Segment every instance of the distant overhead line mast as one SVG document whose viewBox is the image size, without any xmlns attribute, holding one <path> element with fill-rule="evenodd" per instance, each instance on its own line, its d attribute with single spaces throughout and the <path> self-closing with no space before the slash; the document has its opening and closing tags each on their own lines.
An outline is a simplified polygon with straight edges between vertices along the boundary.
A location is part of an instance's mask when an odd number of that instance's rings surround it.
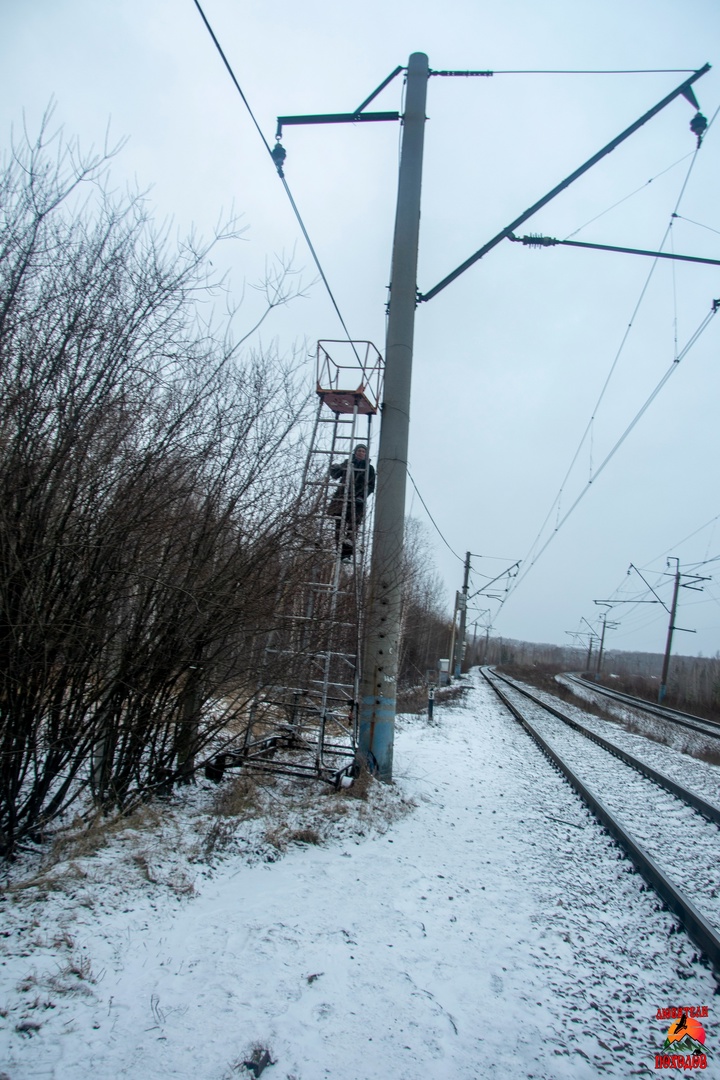
<svg viewBox="0 0 720 1080">
<path fill-rule="evenodd" d="M 696 591 L 703 591 L 703 587 L 697 583 L 711 579 L 695 574 L 682 574 L 680 570 L 680 563 L 677 557 L 672 556 L 667 559 L 668 567 L 671 561 L 675 561 L 674 586 L 670 609 L 635 565 L 630 563 L 627 574 L 634 570 L 657 599 L 652 601 L 640 600 L 623 601 L 615 600 L 613 604 L 621 602 L 638 603 L 660 603 L 669 615 L 669 621 L 661 676 L 658 695 L 658 703 L 662 704 L 667 692 L 667 683 L 673 636 L 676 630 L 683 632 L 696 633 L 694 629 L 683 628 L 676 625 L 675 621 L 677 609 L 679 588 L 683 587 Z M 683 576 L 689 579 L 687 584 L 682 582 Z"/>
</svg>

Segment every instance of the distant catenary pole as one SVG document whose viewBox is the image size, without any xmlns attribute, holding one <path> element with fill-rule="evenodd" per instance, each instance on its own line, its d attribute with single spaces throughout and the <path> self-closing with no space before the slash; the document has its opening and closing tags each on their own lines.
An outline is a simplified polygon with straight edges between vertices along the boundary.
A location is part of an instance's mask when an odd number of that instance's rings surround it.
<svg viewBox="0 0 720 1080">
<path fill-rule="evenodd" d="M 426 100 L 429 71 L 428 57 L 418 52 L 409 57 L 393 249 L 385 360 L 385 372 L 377 469 L 373 546 L 364 645 L 359 717 L 359 753 L 381 780 L 391 781 L 392 770 L 401 616 L 401 570 L 403 546 L 412 358 L 417 286 L 417 268 L 422 167 Z"/>
<path fill-rule="evenodd" d="M 599 648 L 596 666 L 596 673 L 599 675 L 601 671 L 604 643 L 607 621 L 607 612 L 603 612 L 600 617 L 602 622 L 602 630 L 599 644 Z"/>
<path fill-rule="evenodd" d="M 464 576 L 461 599 L 459 604 L 460 612 L 460 626 L 457 640 L 455 644 L 455 669 L 454 674 L 457 679 L 461 674 L 463 654 L 465 645 L 467 607 L 467 598 L 469 582 L 470 565 L 471 553 L 467 551 L 464 568 Z"/>
<path fill-rule="evenodd" d="M 676 564 L 676 571 L 674 579 L 674 587 L 663 664 L 658 696 L 658 703 L 662 703 L 666 695 L 669 666 L 678 600 L 678 595 L 681 578 L 679 567 L 679 560 L 675 558 Z"/>
<path fill-rule="evenodd" d="M 455 655 L 456 645 L 457 617 L 460 606 L 460 593 L 456 590 L 452 621 L 452 625 L 449 654 L 449 661 L 448 676 L 450 683 L 455 674 Z"/>
</svg>

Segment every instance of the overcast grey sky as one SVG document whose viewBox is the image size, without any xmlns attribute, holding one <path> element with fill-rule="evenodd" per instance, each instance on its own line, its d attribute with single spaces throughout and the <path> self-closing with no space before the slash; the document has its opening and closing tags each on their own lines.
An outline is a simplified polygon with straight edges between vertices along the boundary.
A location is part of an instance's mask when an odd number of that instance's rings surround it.
<svg viewBox="0 0 720 1080">
<path fill-rule="evenodd" d="M 600 613 L 593 600 L 642 596 L 646 587 L 627 567 L 632 561 L 670 605 L 666 556 L 679 557 L 682 570 L 715 576 L 702 593 L 683 591 L 677 623 L 698 633 L 676 635 L 676 651 L 710 654 L 720 650 L 720 498 L 717 492 L 719 319 L 712 320 L 601 474 L 595 472 L 720 296 L 718 268 L 653 262 L 647 258 L 568 248 L 533 251 L 506 241 L 430 302 L 417 309 L 410 449 L 411 474 L 452 550 L 473 552 L 473 590 L 518 559 L 524 559 L 516 586 L 498 613 L 498 601 L 478 599 L 501 636 L 562 643 Z M 708 60 L 714 68 L 694 85 L 701 109 L 710 121 L 720 105 L 720 5 L 714 0 L 543 0 L 448 0 L 438 5 L 372 0 L 358 7 L 317 0 L 252 4 L 229 0 L 205 0 L 203 5 L 267 139 L 272 142 L 277 114 L 351 111 L 414 50 L 428 53 L 431 69 L 492 69 L 493 78 L 429 80 L 418 288 L 425 292 L 684 79 L 684 74 L 500 74 L 530 69 L 698 69 Z M 24 120 L 33 134 L 51 97 L 57 101 L 55 119 L 86 146 L 128 137 L 112 168 L 113 182 L 149 188 L 149 208 L 183 235 L 194 225 L 206 235 L 232 210 L 243 215 L 244 237 L 224 249 L 235 297 L 246 295 L 242 316 L 250 326 L 260 298 L 245 285 L 261 279 L 267 257 L 285 251 L 315 278 L 310 256 L 265 150 L 191 0 L 57 0 L 3 1 L 0 41 L 0 127 L 4 148 Z M 712 126 L 696 158 L 691 105 L 681 97 L 519 230 L 599 242 L 720 258 L 720 120 Z M 397 124 L 285 129 L 286 175 L 350 332 L 382 348 L 399 145 Z M 325 291 L 320 285 L 262 329 L 288 347 L 343 334 Z M 620 624 L 605 642 L 610 647 L 663 651 L 668 616 L 661 606 L 618 604 L 609 616 Z M 462 566 L 428 524 L 449 598 L 462 582 Z M 401 109 L 402 81 L 396 78 L 371 107 Z M 415 517 L 428 520 L 411 486 L 407 507 Z M 589 432 L 564 486 L 563 481 L 586 428 Z M 588 430 L 595 404 L 612 371 L 606 392 Z M 576 508 L 553 536 L 557 524 L 582 494 Z"/>
</svg>

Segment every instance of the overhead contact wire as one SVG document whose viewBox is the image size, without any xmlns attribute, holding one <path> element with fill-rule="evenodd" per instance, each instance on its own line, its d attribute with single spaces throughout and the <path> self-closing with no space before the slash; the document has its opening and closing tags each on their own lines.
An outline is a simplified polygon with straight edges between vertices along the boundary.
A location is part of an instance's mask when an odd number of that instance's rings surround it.
<svg viewBox="0 0 720 1080">
<path fill-rule="evenodd" d="M 331 302 L 349 342 L 353 343 L 352 339 L 311 240 L 285 178 L 281 177 L 282 182 L 294 213 Z M 275 167 L 271 146 L 264 135 L 248 101 L 220 44 L 198 0 L 194 0 L 195 5 L 226 68 L 242 100 L 265 147 Z"/>
<path fill-rule="evenodd" d="M 671 376 L 677 369 L 680 362 L 697 341 L 719 309 L 713 308 L 703 320 L 683 349 L 678 355 L 633 419 L 601 463 L 595 473 L 594 480 L 599 476 L 657 396 Z M 590 489 L 593 481 L 589 481 L 581 491 L 532 561 L 523 575 L 517 580 L 517 584 L 522 580 L 544 552 L 558 531 Z"/>
<path fill-rule="evenodd" d="M 262 140 L 269 155 L 272 157 L 272 153 L 271 148 L 263 133 L 246 97 L 242 90 L 231 66 L 198 0 L 194 0 L 195 5 L 228 72 Z"/>
<path fill-rule="evenodd" d="M 682 215 L 677 214 L 676 217 L 680 220 L 685 221 L 712 232 L 720 236 L 720 230 L 711 227 L 699 222 L 697 222 L 692 219 L 687 218 Z"/>
<path fill-rule="evenodd" d="M 645 297 L 659 260 L 654 259 L 631 317 L 591 415 L 558 491 L 526 557 L 526 570 L 515 582 L 515 589 L 535 564 L 561 526 L 578 503 L 579 498 L 573 503 L 569 511 L 557 521 L 552 533 L 537 554 L 533 556 L 534 551 L 551 516 L 556 511 L 559 515 L 559 505 L 567 482 L 591 430 L 618 363 L 626 344 L 641 305 Z M 673 220 L 682 200 L 698 155 L 699 146 L 694 152 L 659 249 L 662 250 L 670 233 Z M 669 376 L 669 371 L 631 425 L 635 424 Z M 597 477 L 609 459 L 607 457 L 587 485 L 588 487 Z M 683 356 L 699 335 L 696 333 L 683 351 Z M 630 429 L 628 429 L 619 442 L 624 440 Z M 713 116 L 711 123 L 715 120 L 720 109 Z M 615 452 L 620 443 L 610 453 Z M 715 313 L 711 312 L 709 318 Z M 588 489 L 584 488 L 582 494 Z"/>
<path fill-rule="evenodd" d="M 694 156 L 695 151 L 691 151 L 657 174 L 649 179 L 642 185 L 631 192 L 571 232 L 563 239 L 568 240 L 577 235 L 591 224 L 598 220 L 642 191 L 653 182 L 661 177 L 675 168 L 689 157 Z"/>
<path fill-rule="evenodd" d="M 450 552 L 463 564 L 465 560 L 459 555 L 454 550 L 446 539 L 429 510 L 409 470 L 406 465 L 406 473 L 412 484 L 414 489 L 428 516 L 441 539 Z"/>
</svg>

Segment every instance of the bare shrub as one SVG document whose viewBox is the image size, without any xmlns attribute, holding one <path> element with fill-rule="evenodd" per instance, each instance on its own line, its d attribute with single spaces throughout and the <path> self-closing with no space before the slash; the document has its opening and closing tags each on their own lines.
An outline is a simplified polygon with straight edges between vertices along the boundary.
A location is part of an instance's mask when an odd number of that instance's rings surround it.
<svg viewBox="0 0 720 1080">
<path fill-rule="evenodd" d="M 48 825 L 86 794 L 103 810 L 131 807 L 150 793 L 167 793 L 175 782 L 192 778 L 198 756 L 255 694 L 258 645 L 272 625 L 278 575 L 291 558 L 294 518 L 303 519 L 298 498 L 305 396 L 297 390 L 294 358 L 238 349 L 228 324 L 217 328 L 199 318 L 199 299 L 211 305 L 220 285 L 207 275 L 212 244 L 185 243 L 178 250 L 152 228 L 139 196 L 117 201 L 100 184 L 107 158 L 86 158 L 49 136 L 45 126 L 37 142 L 15 149 L 0 180 L 0 712 L 0 853 L 10 856 L 21 838 L 42 839 Z M 267 310 L 292 298 L 301 286 L 281 267 L 266 281 Z"/>
<path fill-rule="evenodd" d="M 216 855 L 230 847 L 234 839 L 237 826 L 236 822 L 227 818 L 213 818 L 202 841 L 201 850 L 202 858 L 206 861 L 211 861 Z"/>
<path fill-rule="evenodd" d="M 43 856 L 43 867 L 45 872 L 59 863 L 85 858 L 94 855 L 109 843 L 116 836 L 129 830 L 135 832 L 153 831 L 160 825 L 160 814 L 156 805 L 143 804 L 128 812 L 117 811 L 111 814 L 106 814 L 96 811 L 86 818 L 78 817 L 69 826 L 54 833 L 51 844 L 45 849 Z"/>
<path fill-rule="evenodd" d="M 421 715 L 427 713 L 428 707 L 428 690 L 426 686 L 403 689 L 398 693 L 397 706 L 398 712 L 411 713 Z M 435 706 L 462 700 L 470 689 L 469 687 L 460 683 L 447 687 L 436 689 L 434 696 Z"/>
<path fill-rule="evenodd" d="M 256 815 L 261 809 L 258 788 L 258 778 L 247 772 L 241 772 L 240 775 L 233 776 L 225 782 L 217 792 L 213 800 L 211 812 L 219 817 L 240 817 L 245 818 Z"/>
<path fill-rule="evenodd" d="M 409 517 L 405 524 L 405 543 L 403 553 L 401 613 L 401 632 L 399 652 L 398 681 L 400 693 L 416 686 L 426 677 L 427 671 L 436 669 L 439 658 L 447 655 L 452 631 L 452 623 L 447 614 L 442 581 L 435 570 L 426 533 L 421 523 Z M 412 708 L 404 708 L 400 711 L 417 711 Z"/>
<path fill-rule="evenodd" d="M 323 843 L 323 838 L 316 829 L 308 827 L 303 827 L 289 831 L 288 838 L 291 842 L 303 844 L 320 845 Z"/>
<path fill-rule="evenodd" d="M 355 769 L 355 775 L 352 782 L 349 787 L 340 789 L 340 794 L 351 799 L 357 799 L 363 801 L 367 801 L 371 785 L 376 782 L 366 762 L 361 758 L 357 759 Z"/>
<path fill-rule="evenodd" d="M 59 966 L 57 971 L 46 979 L 49 989 L 55 993 L 72 994 L 80 994 L 89 996 L 91 992 L 89 984 L 95 984 L 97 980 L 93 972 L 89 958 L 81 956 L 74 956 L 67 962 Z"/>
</svg>

